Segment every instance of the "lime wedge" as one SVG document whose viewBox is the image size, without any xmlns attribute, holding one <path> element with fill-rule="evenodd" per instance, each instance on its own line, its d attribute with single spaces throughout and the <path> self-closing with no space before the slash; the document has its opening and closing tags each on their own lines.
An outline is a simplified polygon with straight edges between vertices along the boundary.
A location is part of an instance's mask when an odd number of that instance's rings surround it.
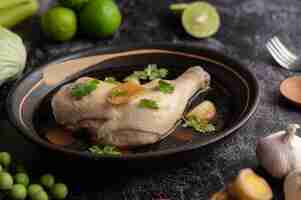
<svg viewBox="0 0 301 200">
<path fill-rule="evenodd" d="M 181 16 L 181 15 L 185 9 L 189 6 L 189 3 L 173 3 L 175 4 L 171 4 L 169 7 L 170 11 L 174 13 L 176 15 Z"/>
<path fill-rule="evenodd" d="M 220 17 L 218 13 L 216 8 L 210 4 L 205 2 L 194 2 L 196 3 L 189 4 L 189 6 L 185 9 L 184 10 L 182 17 L 182 24 L 186 32 L 192 36 L 198 38 L 204 38 L 209 37 L 215 34 L 218 30 L 220 26 Z"/>
</svg>

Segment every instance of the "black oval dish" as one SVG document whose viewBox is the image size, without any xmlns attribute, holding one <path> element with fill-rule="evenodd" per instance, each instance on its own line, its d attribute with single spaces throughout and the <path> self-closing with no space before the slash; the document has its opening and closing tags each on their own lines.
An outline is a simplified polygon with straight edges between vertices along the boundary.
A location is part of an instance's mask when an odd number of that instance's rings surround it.
<svg viewBox="0 0 301 200">
<path fill-rule="evenodd" d="M 10 119 L 13 124 L 26 136 L 34 142 L 39 144 L 46 148 L 74 156 L 97 159 L 118 159 L 123 160 L 143 158 L 150 158 L 164 156 L 195 149 L 219 140 L 233 132 L 242 126 L 251 116 L 254 112 L 259 101 L 259 89 L 257 80 L 249 70 L 237 61 L 211 50 L 187 45 L 165 44 L 153 44 L 149 45 L 138 45 L 108 48 L 104 49 L 100 48 L 96 48 L 80 51 L 79 52 L 64 56 L 40 67 L 31 73 L 24 76 L 12 89 L 7 100 L 7 106 Z M 181 74 L 190 66 L 199 65 L 209 72 L 212 78 L 212 86 L 211 90 L 197 97 L 192 104 L 195 104 L 205 99 L 210 99 L 217 105 L 219 114 L 218 129 L 215 133 L 207 134 L 200 134 L 179 125 L 175 131 L 165 139 L 156 144 L 141 148 L 121 156 L 96 156 L 76 146 L 64 147 L 60 147 L 52 144 L 45 140 L 42 134 L 42 129 L 54 123 L 49 102 L 52 94 L 63 85 L 80 77 L 88 75 L 102 79 L 107 76 L 114 76 L 120 78 L 124 77 L 129 74 L 134 70 L 141 69 L 149 64 L 158 64 L 159 67 L 164 67 L 169 69 L 170 73 L 168 78 L 174 78 Z M 184 134 L 192 134 L 191 139 L 186 140 Z M 176 136 L 181 133 L 181 137 Z"/>
</svg>

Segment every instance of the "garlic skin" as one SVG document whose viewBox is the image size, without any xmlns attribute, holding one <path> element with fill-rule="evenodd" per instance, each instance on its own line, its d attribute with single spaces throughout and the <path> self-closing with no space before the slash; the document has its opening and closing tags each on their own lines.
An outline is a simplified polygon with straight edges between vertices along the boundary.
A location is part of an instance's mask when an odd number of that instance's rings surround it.
<svg viewBox="0 0 301 200">
<path fill-rule="evenodd" d="M 300 200 L 301 194 L 301 169 L 299 168 L 289 173 L 289 174 L 285 179 L 284 184 L 284 188 L 285 200 Z"/>
<path fill-rule="evenodd" d="M 262 167 L 274 177 L 278 178 L 282 178 L 287 175 L 293 170 L 301 167 L 301 138 L 295 134 L 297 129 L 301 127 L 297 124 L 289 124 L 286 131 L 282 131 L 278 132 L 266 137 L 259 139 L 257 143 L 256 152 L 257 158 Z"/>
</svg>

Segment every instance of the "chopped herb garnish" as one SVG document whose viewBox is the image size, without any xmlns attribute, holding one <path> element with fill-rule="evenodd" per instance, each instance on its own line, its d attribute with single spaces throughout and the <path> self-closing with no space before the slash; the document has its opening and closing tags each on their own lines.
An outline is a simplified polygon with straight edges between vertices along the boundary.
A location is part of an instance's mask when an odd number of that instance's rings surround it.
<svg viewBox="0 0 301 200">
<path fill-rule="evenodd" d="M 124 81 L 127 82 L 133 82 L 139 84 L 140 84 L 140 82 L 138 78 L 133 76 L 129 76 L 125 78 Z"/>
<path fill-rule="evenodd" d="M 168 72 L 168 70 L 164 68 L 159 68 L 158 69 L 156 64 L 150 64 L 145 70 L 150 80 L 161 79 L 167 76 Z"/>
<path fill-rule="evenodd" d="M 185 124 L 182 126 L 186 127 L 190 127 L 194 129 L 196 131 L 202 133 L 212 132 L 216 130 L 214 125 L 210 123 L 206 120 L 201 120 L 194 116 L 191 116 L 187 118 L 189 119 L 185 119 Z"/>
<path fill-rule="evenodd" d="M 141 101 L 140 99 L 139 106 L 139 107 L 143 108 L 154 109 L 159 109 L 159 107 L 156 101 L 148 99 L 142 99 Z"/>
<path fill-rule="evenodd" d="M 135 81 L 139 81 L 139 78 L 135 76 L 133 74 L 131 75 L 126 77 L 123 81 L 126 82 Z"/>
<path fill-rule="evenodd" d="M 104 80 L 104 82 L 112 83 L 113 84 L 117 84 L 121 83 L 119 82 L 113 77 L 106 77 Z"/>
<path fill-rule="evenodd" d="M 173 92 L 175 88 L 173 85 L 165 81 L 161 80 L 159 82 L 159 90 L 163 93 L 173 93 Z"/>
<path fill-rule="evenodd" d="M 132 79 L 141 80 L 150 80 L 161 79 L 167 76 L 168 72 L 168 70 L 164 68 L 158 68 L 156 64 L 150 64 L 142 71 L 134 71 L 134 73 L 129 76 L 125 78 L 125 81 L 132 80 Z"/>
<path fill-rule="evenodd" d="M 133 79 L 134 78 L 143 80 L 147 80 L 148 78 L 148 76 L 146 72 L 144 71 L 133 71 L 135 72 L 131 75 Z"/>
<path fill-rule="evenodd" d="M 111 96 L 113 97 L 126 96 L 129 94 L 127 93 L 129 92 L 118 89 L 114 89 L 111 91 Z"/>
<path fill-rule="evenodd" d="M 74 86 L 71 90 L 71 95 L 74 97 L 80 98 L 89 94 L 93 91 L 97 89 L 97 87 L 100 82 L 99 80 L 93 79 L 94 80 L 90 80 L 83 83 L 79 83 Z"/>
<path fill-rule="evenodd" d="M 115 146 L 105 145 L 94 145 L 92 146 L 88 149 L 91 153 L 99 155 L 121 155 L 121 153 Z"/>
<path fill-rule="evenodd" d="M 145 73 L 143 72 L 145 71 L 134 71 L 134 73 L 128 76 L 123 80 L 126 82 L 136 80 L 147 80 L 147 77 Z"/>
</svg>

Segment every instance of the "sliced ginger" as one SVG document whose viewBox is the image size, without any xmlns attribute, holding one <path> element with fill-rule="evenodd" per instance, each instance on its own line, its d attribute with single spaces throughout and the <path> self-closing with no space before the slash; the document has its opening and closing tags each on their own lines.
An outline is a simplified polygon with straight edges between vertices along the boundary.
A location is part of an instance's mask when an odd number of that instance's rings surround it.
<svg viewBox="0 0 301 200">
<path fill-rule="evenodd" d="M 263 178 L 259 176 L 251 169 L 244 169 L 239 172 L 239 174 L 233 183 L 229 184 L 228 188 L 227 189 L 228 193 L 233 197 L 238 200 L 270 200 L 273 198 L 273 194 L 271 189 L 267 182 Z"/>
<path fill-rule="evenodd" d="M 134 82 L 130 81 L 129 82 L 123 83 L 117 86 L 112 89 L 109 96 L 107 100 L 112 104 L 117 105 L 121 104 L 125 104 L 129 102 L 131 98 L 132 97 L 138 93 L 143 91 L 144 89 L 144 87 Z"/>
</svg>

